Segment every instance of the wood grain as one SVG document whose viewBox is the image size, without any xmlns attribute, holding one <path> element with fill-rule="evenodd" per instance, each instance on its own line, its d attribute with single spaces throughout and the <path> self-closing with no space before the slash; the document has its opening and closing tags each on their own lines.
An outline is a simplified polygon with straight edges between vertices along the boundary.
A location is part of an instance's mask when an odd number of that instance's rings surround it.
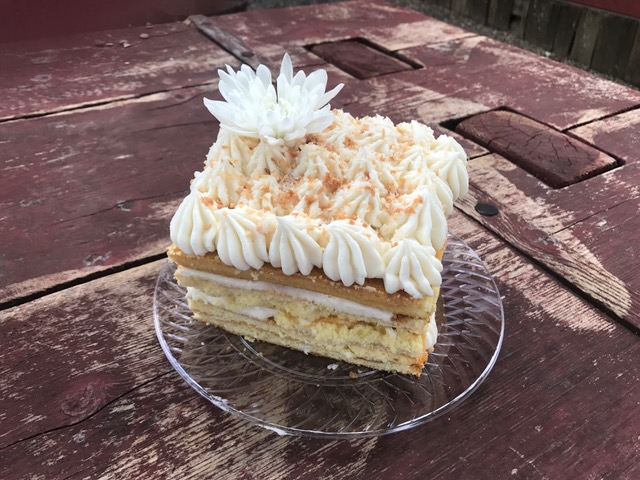
<svg viewBox="0 0 640 480">
<path fill-rule="evenodd" d="M 217 96 L 213 86 L 157 94 L 104 107 L 8 123 L 3 126 L 3 139 L 12 145 L 9 156 L 0 160 L 0 189 L 3 193 L 0 233 L 4 241 L 0 259 L 0 300 L 5 301 L 31 294 L 80 277 L 152 255 L 162 253 L 168 244 L 168 226 L 170 218 L 187 190 L 194 171 L 200 168 L 210 145 L 217 138 L 217 120 L 202 106 L 202 98 Z"/>
<path fill-rule="evenodd" d="M 215 19 L 207 17 L 203 15 L 193 15 L 188 18 L 205 36 L 216 43 L 221 46 L 244 64 L 251 66 L 255 70 L 261 64 L 272 67 L 266 59 L 255 53 L 237 37 L 215 24 Z"/>
<path fill-rule="evenodd" d="M 465 119 L 456 128 L 457 132 L 490 150 L 501 155 L 535 176 L 553 188 L 561 188 L 600 174 L 617 166 L 616 159 L 590 146 L 540 123 L 514 112 L 504 111 L 492 111 Z"/>
<path fill-rule="evenodd" d="M 404 81 L 428 88 L 443 95 L 484 105 L 489 109 L 508 107 L 538 121 L 562 130 L 640 105 L 640 92 L 587 73 L 581 70 L 484 37 L 474 37 L 460 40 L 454 40 L 434 45 L 426 45 L 401 51 L 404 56 L 425 65 L 424 73 L 418 71 L 406 72 Z"/>
<path fill-rule="evenodd" d="M 421 427 L 390 436 L 349 442 L 285 437 L 254 427 L 209 405 L 171 371 L 153 334 L 150 305 L 159 262 L 105 277 L 3 312 L 0 328 L 13 339 L 14 348 L 0 350 L 0 365 L 17 375 L 3 375 L 3 411 L 24 419 L 19 430 L 10 414 L 0 417 L 3 447 L 0 451 L 0 477 L 10 479 L 23 477 L 165 478 L 358 479 L 394 477 L 467 478 L 554 478 L 559 470 L 574 478 L 634 478 L 639 472 L 636 460 L 640 385 L 634 360 L 640 353 L 638 337 L 615 323 L 471 221 L 458 214 L 451 221 L 451 228 L 480 253 L 503 293 L 507 331 L 502 353 L 490 377 L 467 401 L 443 417 Z M 48 372 L 41 366 L 42 386 L 24 380 L 31 367 L 25 359 L 38 349 L 47 351 Z M 117 384 L 102 389 L 95 402 L 95 378 L 106 378 Z M 605 461 L 591 460 L 595 449 Z M 429 451 L 429 461 L 424 461 L 424 449 Z M 66 392 L 86 392 L 77 397 Z"/>
<path fill-rule="evenodd" d="M 498 155 L 487 155 L 470 162 L 469 168 L 472 187 L 469 195 L 459 204 L 463 211 L 568 282 L 625 321 L 640 328 L 638 283 L 631 275 L 623 273 L 624 265 L 628 268 L 627 272 L 635 271 L 636 259 L 625 246 L 635 236 L 633 229 L 637 221 L 637 209 L 633 211 L 639 190 L 633 186 L 639 174 L 635 164 L 630 164 L 609 173 L 560 190 L 549 189 L 536 179 Z M 611 221 L 613 225 L 625 223 L 628 235 L 620 237 L 616 244 L 611 243 L 615 229 L 600 237 L 593 229 L 580 236 L 572 235 L 573 227 L 590 218 L 601 220 L 610 209 L 614 209 L 619 205 L 628 205 L 617 212 L 626 212 L 626 217 L 615 216 Z M 477 213 L 474 207 L 477 202 L 494 204 L 500 212 L 496 217 L 485 217 Z M 611 188 L 618 189 L 626 195 L 612 197 Z M 614 245 L 619 246 L 618 255 L 613 254 Z M 609 247 L 600 246 L 608 243 Z"/>
<path fill-rule="evenodd" d="M 366 79 L 387 74 L 400 72 L 413 69 L 410 65 L 395 58 L 357 40 L 344 40 L 344 41 L 325 43 L 320 44 L 310 47 L 310 51 L 322 58 L 327 62 L 332 64 L 358 79 Z"/>
<path fill-rule="evenodd" d="M 636 109 L 578 127 L 569 131 L 569 133 L 591 144 L 604 151 L 621 159 L 625 162 L 640 162 L 640 109 Z"/>
<path fill-rule="evenodd" d="M 214 83 L 216 69 L 228 63 L 236 66 L 237 61 L 194 29 L 179 22 L 146 28 L 140 27 L 106 31 L 14 44 L 10 43 L 0 44 L 0 89 L 5 95 L 0 109 L 0 120 L 42 114 L 143 95 L 182 87 Z M 140 38 L 143 33 L 149 38 Z"/>
<path fill-rule="evenodd" d="M 618 78 L 623 78 L 625 74 L 630 55 L 638 29 L 639 21 L 621 16 L 614 15 L 603 17 L 597 39 L 595 44 L 591 63 L 591 67 L 600 72 L 612 75 Z M 614 55 L 611 54 L 612 51 L 617 53 Z"/>
<path fill-rule="evenodd" d="M 279 60 L 284 51 L 296 50 L 306 46 L 327 42 L 359 38 L 364 38 L 391 51 L 429 43 L 438 43 L 453 39 L 474 36 L 475 34 L 445 23 L 408 9 L 400 8 L 389 3 L 381 1 L 370 2 L 363 0 L 280 9 L 260 10 L 251 10 L 244 13 L 217 17 L 211 20 L 220 27 L 236 36 L 254 51 L 270 59 Z"/>
</svg>

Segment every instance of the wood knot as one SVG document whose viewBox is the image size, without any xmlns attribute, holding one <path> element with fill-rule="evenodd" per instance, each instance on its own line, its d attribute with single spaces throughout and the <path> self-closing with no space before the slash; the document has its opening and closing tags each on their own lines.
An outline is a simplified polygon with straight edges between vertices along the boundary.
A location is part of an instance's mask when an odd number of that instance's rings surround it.
<svg viewBox="0 0 640 480">
<path fill-rule="evenodd" d="M 90 415 L 94 413 L 107 403 L 107 384 L 101 380 L 94 380 L 82 384 L 76 385 L 66 394 L 66 398 L 62 401 L 60 406 L 62 411 L 67 415 L 73 417 Z"/>
</svg>

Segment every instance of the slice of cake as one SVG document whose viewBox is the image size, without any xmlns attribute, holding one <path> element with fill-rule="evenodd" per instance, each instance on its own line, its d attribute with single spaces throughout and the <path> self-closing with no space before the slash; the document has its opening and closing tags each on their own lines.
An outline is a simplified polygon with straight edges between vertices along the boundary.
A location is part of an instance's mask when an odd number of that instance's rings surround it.
<svg viewBox="0 0 640 480">
<path fill-rule="evenodd" d="M 327 105 L 343 85 L 325 93 L 327 76 L 324 70 L 295 74 L 286 54 L 274 88 L 268 68 L 220 71 L 219 89 L 226 102 L 205 101 L 205 105 L 220 122 L 220 132 L 208 155 L 202 172 L 196 172 L 188 194 L 171 221 L 170 259 L 177 264 L 176 280 L 187 289 L 188 302 L 195 318 L 238 335 L 381 370 L 419 375 L 437 338 L 437 325 L 434 318 L 441 280 L 441 261 L 447 237 L 446 217 L 452 212 L 453 202 L 467 191 L 466 153 L 454 139 L 444 135 L 434 139 L 433 130 L 415 121 L 396 125 L 384 116 L 357 118 Z"/>
</svg>

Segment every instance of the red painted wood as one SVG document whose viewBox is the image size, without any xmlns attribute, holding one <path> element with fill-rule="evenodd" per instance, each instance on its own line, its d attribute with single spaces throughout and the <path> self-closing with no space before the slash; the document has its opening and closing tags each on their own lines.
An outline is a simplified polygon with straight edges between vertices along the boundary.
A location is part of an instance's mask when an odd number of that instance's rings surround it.
<svg viewBox="0 0 640 480">
<path fill-rule="evenodd" d="M 601 120 L 570 130 L 569 133 L 619 158 L 624 162 L 640 162 L 640 109 L 636 109 Z"/>
<path fill-rule="evenodd" d="M 201 2 L 197 0 L 139 0 L 132 2 L 125 0 L 113 0 L 108 3 L 80 0 L 65 0 L 60 2 L 39 4 L 35 9 L 33 2 L 20 2 L 8 1 L 2 2 L 2 16 L 0 16 L 0 42 L 11 42 L 37 38 L 48 38 L 58 36 L 66 36 L 79 33 L 134 26 L 182 21 L 189 15 L 195 14 L 216 15 L 243 10 L 248 2 L 241 0 L 217 0 L 213 2 Z"/>
<path fill-rule="evenodd" d="M 487 110 L 502 107 L 508 107 L 559 130 L 563 130 L 630 108 L 640 105 L 640 92 L 593 75 L 586 72 L 497 41 L 481 37 L 473 37 L 403 50 L 402 55 L 425 65 L 424 69 L 408 72 L 404 76 L 405 81 L 428 88 L 443 95 L 471 101 L 485 106 Z"/>
<path fill-rule="evenodd" d="M 264 10 L 252 10 L 239 14 L 226 15 L 212 18 L 215 24 L 238 37 L 255 52 L 279 62 L 284 51 L 305 51 L 304 47 L 326 42 L 362 38 L 393 51 L 418 45 L 447 41 L 453 39 L 474 36 L 470 32 L 434 19 L 412 10 L 404 9 L 383 1 L 356 0 L 336 3 Z"/>
<path fill-rule="evenodd" d="M 366 79 L 387 74 L 400 72 L 413 69 L 410 65 L 378 50 L 357 40 L 347 40 L 336 42 L 324 43 L 310 47 L 310 51 L 356 78 L 361 79 Z"/>
<path fill-rule="evenodd" d="M 545 125 L 513 112 L 505 111 L 493 111 L 465 119 L 456 128 L 457 132 L 515 163 L 553 188 L 562 188 L 602 173 L 617 166 L 617 161 L 608 155 L 573 138 L 550 128 Z"/>
<path fill-rule="evenodd" d="M 215 86 L 192 89 L 177 90 L 106 107 L 8 123 L 3 126 L 3 139 L 11 144 L 8 156 L 0 159 L 0 189 L 3 193 L 3 218 L 0 227 L 3 246 L 0 256 L 0 300 L 4 301 L 33 293 L 72 279 L 151 255 L 160 254 L 168 244 L 168 222 L 188 187 L 189 179 L 201 166 L 209 147 L 216 138 L 218 122 L 202 105 L 203 96 L 216 97 Z"/>
<path fill-rule="evenodd" d="M 44 39 L 21 43 L 0 44 L 0 86 L 4 99 L 0 107 L 0 120 L 67 109 L 142 95 L 165 90 L 214 82 L 216 69 L 228 64 L 238 65 L 233 58 L 194 29 L 181 23 L 171 23 L 150 28 L 140 27 L 90 33 L 52 39 Z"/>
<path fill-rule="evenodd" d="M 571 2 L 605 10 L 629 16 L 633 17 L 640 18 L 640 4 L 635 0 L 570 0 Z"/>
<path fill-rule="evenodd" d="M 491 472 L 486 478 L 557 478 L 560 472 L 574 478 L 631 478 L 640 471 L 636 460 L 640 386 L 637 381 L 635 360 L 640 354 L 638 338 L 582 300 L 509 247 L 463 216 L 455 215 L 450 225 L 483 257 L 503 293 L 508 332 L 500 358 L 488 379 L 467 401 L 429 424 L 387 437 L 342 442 L 281 436 L 239 420 L 207 403 L 172 370 L 155 339 L 149 310 L 158 263 L 114 274 L 2 312 L 0 333 L 13 339 L 12 344 L 0 350 L 0 363 L 12 371 L 0 379 L 4 415 L 0 421 L 0 478 L 44 477 L 171 478 L 358 479 L 395 477 L 416 478 L 485 478 L 477 472 Z M 29 361 L 38 350 L 47 361 Z M 424 461 L 425 448 L 430 452 L 429 462 Z"/>
</svg>

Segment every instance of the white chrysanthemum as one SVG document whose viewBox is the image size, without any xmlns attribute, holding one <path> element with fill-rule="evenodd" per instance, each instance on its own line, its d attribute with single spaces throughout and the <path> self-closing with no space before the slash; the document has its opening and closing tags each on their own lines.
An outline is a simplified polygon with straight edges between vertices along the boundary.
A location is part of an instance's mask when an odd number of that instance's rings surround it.
<svg viewBox="0 0 640 480">
<path fill-rule="evenodd" d="M 289 55 L 285 53 L 282 63 L 280 73 L 276 81 L 277 91 L 272 84 L 271 72 L 265 65 L 259 65 L 255 72 L 247 65 L 243 65 L 237 72 L 227 65 L 227 72 L 218 71 L 220 77 L 219 90 L 226 102 L 204 99 L 205 106 L 220 122 L 222 127 L 243 136 L 257 138 L 271 145 L 293 144 L 310 133 L 318 133 L 330 125 L 334 119 L 328 103 L 342 89 L 343 83 L 326 93 L 327 75 L 325 70 L 320 69 L 307 76 L 300 70 L 294 77 L 292 64 Z"/>
</svg>

